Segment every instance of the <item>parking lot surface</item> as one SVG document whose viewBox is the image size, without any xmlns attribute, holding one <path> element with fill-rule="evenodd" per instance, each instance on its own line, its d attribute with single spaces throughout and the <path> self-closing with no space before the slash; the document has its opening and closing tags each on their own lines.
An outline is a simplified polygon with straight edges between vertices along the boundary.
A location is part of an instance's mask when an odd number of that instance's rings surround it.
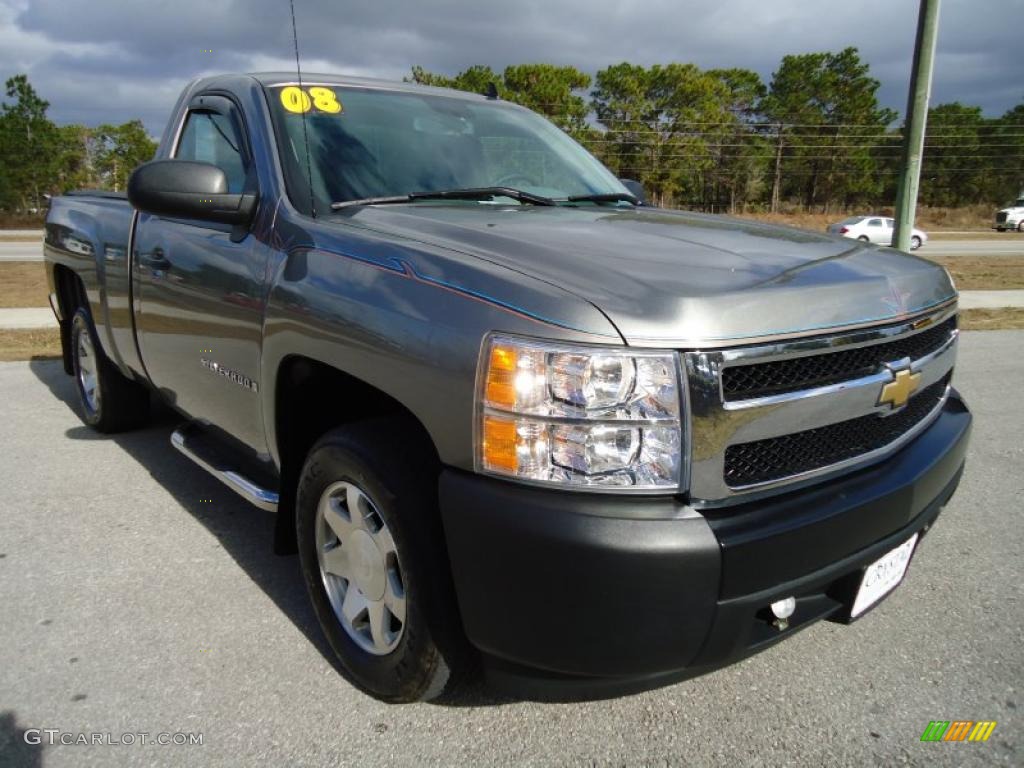
<svg viewBox="0 0 1024 768">
<path fill-rule="evenodd" d="M 295 558 L 271 555 L 273 517 L 247 505 L 168 445 L 174 417 L 167 413 L 147 430 L 108 438 L 84 428 L 73 410 L 73 386 L 55 361 L 0 364 L 3 427 L 0 431 L 0 606 L 0 766 L 217 765 L 810 765 L 1022 765 L 1021 686 L 1024 675 L 1024 613 L 1020 599 L 1024 570 L 1024 396 L 1024 331 L 964 333 L 956 379 L 977 417 L 967 470 L 959 492 L 923 542 L 903 585 L 876 610 L 850 627 L 822 622 L 740 665 L 663 689 L 614 700 L 574 704 L 545 704 L 501 698 L 478 684 L 445 703 L 387 706 L 358 693 L 335 672 L 307 601 Z M 23 733 L 43 728 L 122 741 L 124 734 L 202 734 L 202 744 L 27 744 Z M 921 743 L 920 736 L 931 720 L 996 720 L 997 725 L 988 743 Z"/>
</svg>

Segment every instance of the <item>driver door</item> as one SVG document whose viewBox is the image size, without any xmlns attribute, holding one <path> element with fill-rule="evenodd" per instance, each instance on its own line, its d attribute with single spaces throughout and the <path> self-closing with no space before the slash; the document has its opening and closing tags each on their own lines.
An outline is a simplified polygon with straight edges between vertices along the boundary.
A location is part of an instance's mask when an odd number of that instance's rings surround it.
<svg viewBox="0 0 1024 768">
<path fill-rule="evenodd" d="M 249 231 L 239 232 L 231 226 L 207 221 L 175 219 L 140 213 L 136 231 L 136 318 L 139 347 L 148 376 L 176 408 L 190 417 L 213 425 L 260 452 L 264 449 L 258 377 L 262 335 L 264 267 L 268 252 Z M 236 104 L 225 96 L 203 94 L 193 99 L 186 114 L 173 158 L 213 163 L 226 173 L 230 193 L 255 192 L 259 185 L 242 115 Z"/>
</svg>

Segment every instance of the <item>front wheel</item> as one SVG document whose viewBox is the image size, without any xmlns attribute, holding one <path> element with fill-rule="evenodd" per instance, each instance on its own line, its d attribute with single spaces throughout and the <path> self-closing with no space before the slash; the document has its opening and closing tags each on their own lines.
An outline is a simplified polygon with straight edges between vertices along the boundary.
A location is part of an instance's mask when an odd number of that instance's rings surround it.
<svg viewBox="0 0 1024 768">
<path fill-rule="evenodd" d="M 410 437 L 413 428 L 397 419 L 355 424 L 329 432 L 311 449 L 301 474 L 297 495 L 296 523 L 300 560 L 306 586 L 321 626 L 339 662 L 343 675 L 356 686 L 384 702 L 426 701 L 444 693 L 456 673 L 464 670 L 465 647 L 436 503 L 437 472 L 430 469 L 429 450 Z"/>
<path fill-rule="evenodd" d="M 70 335 L 73 369 L 83 421 L 98 431 L 108 433 L 119 432 L 139 426 L 145 422 L 149 414 L 149 392 L 144 386 L 125 377 L 104 354 L 97 340 L 88 310 L 80 306 L 72 317 Z"/>
<path fill-rule="evenodd" d="M 1018 223 L 1017 227 L 1017 231 L 1021 233 L 1024 233 L 1024 219 L 1023 219 Z"/>
</svg>

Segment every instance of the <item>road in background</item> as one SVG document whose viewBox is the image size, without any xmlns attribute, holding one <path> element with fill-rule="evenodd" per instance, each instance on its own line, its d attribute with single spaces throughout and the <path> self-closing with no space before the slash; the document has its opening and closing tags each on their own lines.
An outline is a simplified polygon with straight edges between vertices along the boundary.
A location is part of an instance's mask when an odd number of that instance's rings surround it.
<svg viewBox="0 0 1024 768">
<path fill-rule="evenodd" d="M 940 256 L 1024 256 L 1024 236 L 1010 234 L 1003 238 L 996 239 L 956 240 L 931 240 L 914 253 L 927 257 Z"/>
<path fill-rule="evenodd" d="M 56 362 L 0 363 L 0 402 L 4 402 L 0 473 L 0 606 L 0 765 L 92 766 L 123 765 L 577 765 L 1021 765 L 1024 760 L 1022 729 L 1024 532 L 1018 521 L 1024 489 L 1024 398 L 1013 396 L 1024 375 L 1024 331 L 964 333 L 956 380 L 976 413 L 975 431 L 962 487 L 923 542 L 904 583 L 884 604 L 851 626 L 822 623 L 739 665 L 667 688 L 611 701 L 576 704 L 542 704 L 499 698 L 478 685 L 447 703 L 388 707 L 359 693 L 335 673 L 305 594 L 295 557 L 272 556 L 273 515 L 253 509 L 169 446 L 173 420 L 169 415 L 147 430 L 110 438 L 83 427 L 72 409 L 73 387 Z M 73 732 L 202 732 L 203 746 L 67 746 L 27 747 L 21 734 L 27 728 L 55 728 Z M 989 719 L 999 722 L 988 743 L 921 743 L 920 737 L 930 720 Z"/>
<path fill-rule="evenodd" d="M 42 242 L 42 238 L 37 242 L 13 242 L 0 240 L 0 261 L 42 261 L 43 257 Z"/>
</svg>

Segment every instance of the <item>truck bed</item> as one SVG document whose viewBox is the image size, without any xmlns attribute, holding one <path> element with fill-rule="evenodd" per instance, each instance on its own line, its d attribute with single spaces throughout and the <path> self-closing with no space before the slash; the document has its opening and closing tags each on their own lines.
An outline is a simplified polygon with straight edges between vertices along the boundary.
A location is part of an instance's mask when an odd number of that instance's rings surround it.
<svg viewBox="0 0 1024 768">
<path fill-rule="evenodd" d="M 138 368 L 139 364 L 132 333 L 129 249 L 133 210 L 124 193 L 100 191 L 76 191 L 53 199 L 45 227 L 44 252 L 46 267 L 52 278 L 54 269 L 68 267 L 80 277 L 85 289 L 96 328 L 107 354 L 122 368 Z"/>
</svg>

